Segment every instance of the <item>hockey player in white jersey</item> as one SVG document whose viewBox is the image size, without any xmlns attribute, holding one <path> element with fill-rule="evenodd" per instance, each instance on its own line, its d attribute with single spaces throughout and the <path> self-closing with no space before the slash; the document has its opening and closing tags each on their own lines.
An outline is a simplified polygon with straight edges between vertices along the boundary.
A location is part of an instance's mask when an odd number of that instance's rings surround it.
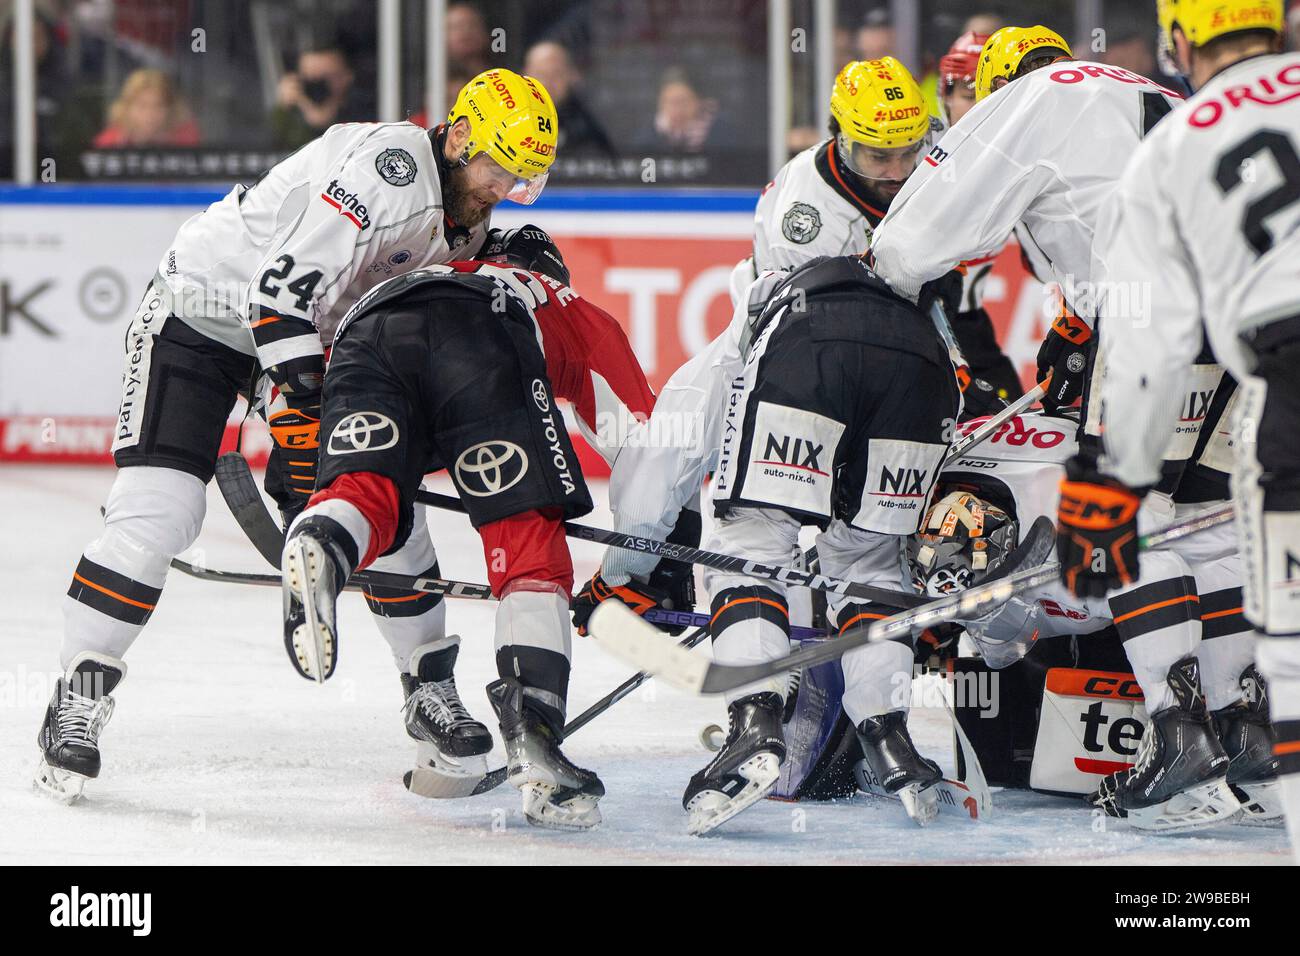
<svg viewBox="0 0 1300 956">
<path fill-rule="evenodd" d="M 99 733 L 114 708 L 112 695 L 127 671 L 122 657 L 148 620 L 160 597 L 170 560 L 198 536 L 224 425 L 240 393 L 255 399 L 263 373 L 275 386 L 267 417 L 275 443 L 266 486 L 288 518 L 299 511 L 315 488 L 324 348 L 339 318 L 366 290 L 393 275 L 431 264 L 471 258 L 485 242 L 491 209 L 504 198 L 530 203 L 541 190 L 555 153 L 557 113 L 541 83 L 505 70 L 488 70 L 463 87 L 445 124 L 429 130 L 407 123 L 340 123 L 271 169 L 251 189 L 241 186 L 183 225 L 165 254 L 127 335 L 123 391 L 113 449 L 119 471 L 106 503 L 104 533 L 85 548 L 64 604 L 63 671 L 39 735 L 38 788 L 70 801 L 100 769 Z M 397 615 L 391 596 L 371 594 L 371 606 L 404 674 L 449 673 L 457 639 L 445 634 L 443 606 L 427 596 L 404 597 Z M 376 567 L 408 573 L 436 573 L 436 558 L 426 531 Z M 464 729 L 486 753 L 492 743 L 485 726 L 469 719 Z"/>
<path fill-rule="evenodd" d="M 1125 69 L 1074 59 L 1064 38 L 1044 26 L 1002 28 L 983 47 L 976 78 L 976 105 L 932 149 L 892 203 L 871 242 L 875 268 L 905 296 L 964 261 L 977 260 L 1001 250 L 1016 228 L 1032 259 L 1049 267 L 1071 311 L 1081 319 L 1050 331 L 1039 354 L 1039 382 L 1051 372 L 1052 384 L 1045 404 L 1052 409 L 1072 403 L 1082 393 L 1086 371 L 1084 351 L 1094 313 L 1091 256 L 1098 209 L 1115 186 L 1127 160 L 1145 133 L 1180 100 L 1177 94 Z"/>
<path fill-rule="evenodd" d="M 1191 581 L 1190 600 L 1157 606 L 1142 596 L 1143 588 L 1079 598 L 1058 582 L 1016 597 L 981 619 L 960 622 L 990 667 L 1005 668 L 1032 651 L 1035 641 L 1056 636 L 1094 634 L 1112 623 L 1119 635 L 1139 685 L 1145 689 L 1165 682 L 1166 672 L 1147 663 L 1155 656 L 1147 649 L 1162 644 L 1193 645 L 1200 665 L 1200 680 L 1214 733 L 1228 759 L 1222 770 L 1233 796 L 1220 793 L 1211 813 L 1197 813 L 1187 821 L 1165 810 L 1136 809 L 1128 815 L 1134 827 L 1161 832 L 1210 826 L 1233 819 L 1240 800 L 1243 821 L 1258 824 L 1281 822 L 1273 739 L 1268 723 L 1265 683 L 1254 668 L 1254 637 L 1242 611 L 1242 560 L 1233 537 L 1210 537 L 1184 556 Z M 945 496 L 927 514 L 921 531 L 908 541 L 909 565 L 915 585 L 936 598 L 1048 560 L 1054 550 L 1054 528 L 1065 464 L 1078 453 L 1075 419 L 1030 413 L 1016 418 L 975 449 L 944 467 L 936 494 Z M 1158 561 L 1145 570 L 1144 584 L 1159 586 L 1162 567 Z M 1059 759 L 1059 755 L 1035 753 L 1035 764 Z"/>
<path fill-rule="evenodd" d="M 738 301 L 758 273 L 769 270 L 788 271 L 818 256 L 860 255 L 868 250 L 872 236 L 899 190 L 946 128 L 942 121 L 929 114 L 924 95 L 905 65 L 888 55 L 878 60 L 849 62 L 836 77 L 831 96 L 829 138 L 793 157 L 764 189 L 755 210 L 753 255 L 737 265 L 732 278 L 732 302 Z M 979 294 L 981 273 L 971 276 L 961 308 L 971 315 L 952 317 L 952 327 L 969 365 L 964 390 L 972 377 L 980 382 L 996 380 L 1001 391 L 1015 391 L 1015 376 L 995 340 L 991 323 L 982 309 Z M 966 404 L 979 401 L 987 389 L 975 388 Z M 981 407 L 975 413 L 993 409 Z"/>
<path fill-rule="evenodd" d="M 1137 151 L 1100 220 L 1096 252 L 1110 294 L 1101 302 L 1102 421 L 1105 452 L 1098 468 L 1075 476 L 1074 495 L 1081 504 L 1107 502 L 1088 522 L 1062 514 L 1066 532 L 1059 544 L 1065 569 L 1078 569 L 1076 587 L 1109 586 L 1147 568 L 1147 553 L 1138 558 L 1132 512 L 1160 477 L 1162 451 L 1205 336 L 1219 359 L 1242 385 L 1236 424 L 1234 491 L 1245 571 L 1245 615 L 1258 631 L 1258 666 L 1268 679 L 1282 785 L 1293 846 L 1300 847 L 1300 587 L 1294 555 L 1300 552 L 1300 461 L 1296 456 L 1295 427 L 1300 418 L 1295 369 L 1300 355 L 1300 300 L 1295 263 L 1300 251 L 1300 55 L 1279 53 L 1284 17 L 1281 0 L 1180 0 L 1158 4 L 1164 40 L 1196 94 Z M 1131 804 L 1147 777 L 1137 771 L 1115 783 L 1120 801 Z M 1155 773 L 1169 761 L 1164 734 L 1149 735 L 1159 747 L 1149 759 Z M 1111 559 L 1101 563 L 1084 560 L 1098 548 Z M 1142 304 L 1118 293 L 1142 290 Z"/>
</svg>

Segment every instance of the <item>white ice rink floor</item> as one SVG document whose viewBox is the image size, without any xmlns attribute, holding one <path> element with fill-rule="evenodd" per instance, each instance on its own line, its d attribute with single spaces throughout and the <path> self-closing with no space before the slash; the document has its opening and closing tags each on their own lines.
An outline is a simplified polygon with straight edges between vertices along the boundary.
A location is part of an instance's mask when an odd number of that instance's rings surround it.
<svg viewBox="0 0 1300 956">
<path fill-rule="evenodd" d="M 61 637 L 61 602 L 81 548 L 99 532 L 99 507 L 114 475 L 109 468 L 0 466 L 2 530 L 0 624 L 0 863 L 416 863 L 883 863 L 1280 864 L 1290 861 L 1283 832 L 1233 826 L 1182 837 L 1140 836 L 1114 820 L 1100 832 L 1080 803 L 1019 792 L 994 792 L 994 815 L 977 824 L 946 816 L 924 831 L 910 824 L 897 804 L 865 797 L 835 805 L 762 802 L 705 839 L 687 837 L 679 797 L 690 775 L 710 758 L 697 739 L 704 724 L 726 722 L 720 702 L 649 683 L 572 737 L 564 749 L 575 761 L 598 771 L 607 786 L 603 826 L 589 834 L 542 831 L 526 825 L 512 787 L 460 801 L 429 801 L 407 794 L 400 780 L 415 751 L 402 728 L 400 689 L 394 665 L 359 595 L 347 595 L 340 605 L 341 649 L 338 671 L 324 687 L 305 682 L 292 671 L 281 643 L 278 590 L 203 582 L 173 571 L 156 614 L 128 656 L 129 673 L 117 694 L 117 710 L 103 737 L 105 769 L 78 806 L 62 807 L 31 792 L 36 732 L 50 693 Z M 448 625 L 463 635 L 457 682 L 474 715 L 495 726 L 482 688 L 495 676 L 491 649 L 492 603 L 452 601 Z M 211 567 L 267 571 L 210 485 L 208 521 L 198 544 Z M 485 576 L 478 540 L 463 516 L 437 513 L 433 530 L 444 576 L 481 581 Z M 569 711 L 574 716 L 629 675 L 628 669 L 576 636 Z M 920 746 L 951 770 L 948 720 L 941 709 L 916 709 L 910 722 Z M 595 545 L 573 543 L 578 581 L 591 575 L 601 552 Z M 603 509 L 587 520 L 607 524 Z"/>
</svg>

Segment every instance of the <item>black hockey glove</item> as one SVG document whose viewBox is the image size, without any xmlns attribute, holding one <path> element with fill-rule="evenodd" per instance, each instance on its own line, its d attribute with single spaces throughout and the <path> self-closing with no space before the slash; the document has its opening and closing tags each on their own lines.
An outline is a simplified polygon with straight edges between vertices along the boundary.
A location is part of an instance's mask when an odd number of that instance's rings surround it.
<svg viewBox="0 0 1300 956">
<path fill-rule="evenodd" d="M 1047 414 L 1056 414 L 1061 407 L 1070 405 L 1082 394 L 1088 365 L 1088 350 L 1093 330 L 1064 306 L 1044 340 L 1038 353 L 1036 382 L 1041 383 L 1050 377 L 1050 385 L 1041 402 Z"/>
<path fill-rule="evenodd" d="M 996 389 L 985 379 L 973 377 L 968 367 L 962 365 L 956 371 L 963 401 L 962 408 L 962 420 L 993 415 L 1005 408 L 1007 403 L 1000 398 Z"/>
<path fill-rule="evenodd" d="M 1062 584 L 1076 597 L 1103 597 L 1109 590 L 1134 582 L 1139 573 L 1137 517 L 1142 494 L 1099 472 L 1094 463 L 1082 456 L 1076 455 L 1067 461 L 1065 475 L 1060 484 L 1057 532 L 1057 553 L 1060 563 Z"/>
</svg>

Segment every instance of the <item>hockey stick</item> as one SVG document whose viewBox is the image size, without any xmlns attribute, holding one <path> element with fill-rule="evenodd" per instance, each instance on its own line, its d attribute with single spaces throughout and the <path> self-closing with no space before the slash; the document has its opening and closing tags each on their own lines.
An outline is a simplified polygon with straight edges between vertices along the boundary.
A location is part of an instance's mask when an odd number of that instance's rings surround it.
<svg viewBox="0 0 1300 956">
<path fill-rule="evenodd" d="M 953 443 L 945 457 L 941 467 L 950 464 L 993 435 L 1004 425 L 1028 409 L 1044 395 L 1050 380 L 1050 376 L 983 423 Z"/>
<path fill-rule="evenodd" d="M 351 576 L 345 590 L 360 591 L 366 585 L 442 595 L 446 597 L 479 600 L 496 600 L 488 585 L 437 578 L 373 571 L 359 571 Z M 195 578 L 231 583 L 263 586 L 282 587 L 282 577 L 278 574 L 219 570 L 206 568 L 176 558 L 171 561 L 171 566 Z"/>
<path fill-rule="evenodd" d="M 437 578 L 403 575 L 391 572 L 363 571 L 354 573 L 344 590 L 363 591 L 363 585 L 375 586 L 442 595 L 446 597 L 482 600 L 496 600 L 487 585 Z M 173 568 L 198 579 L 257 586 L 280 587 L 282 583 L 280 575 L 262 572 L 242 572 L 207 568 L 176 558 L 170 563 Z M 682 627 L 707 628 L 711 619 L 708 614 L 652 608 L 643 613 L 645 619 L 655 624 Z M 792 625 L 790 629 L 790 638 L 801 641 L 827 638 L 827 632 L 816 628 Z"/>
<path fill-rule="evenodd" d="M 618 657 L 682 689 L 701 694 L 720 693 L 799 668 L 837 659 L 849 650 L 950 621 L 977 617 L 1018 594 L 1057 580 L 1059 564 L 1054 562 L 1028 569 L 907 611 L 847 631 L 834 640 L 812 645 L 771 661 L 752 665 L 725 665 L 697 659 L 664 642 L 659 631 L 619 603 L 605 601 L 593 612 L 588 629 L 597 642 Z M 1139 548 L 1146 550 L 1231 521 L 1235 512 L 1230 505 L 1187 518 L 1140 538 Z"/>
<path fill-rule="evenodd" d="M 763 564 L 738 557 L 565 521 L 563 526 L 568 536 L 579 539 L 645 553 L 690 564 L 698 564 L 719 570 L 779 581 L 790 586 L 801 586 L 898 607 L 915 608 L 925 604 L 925 599 L 919 595 L 893 591 L 804 571 L 794 568 Z M 420 489 L 415 496 L 415 501 L 448 510 L 464 512 L 464 504 L 457 498 Z"/>
</svg>

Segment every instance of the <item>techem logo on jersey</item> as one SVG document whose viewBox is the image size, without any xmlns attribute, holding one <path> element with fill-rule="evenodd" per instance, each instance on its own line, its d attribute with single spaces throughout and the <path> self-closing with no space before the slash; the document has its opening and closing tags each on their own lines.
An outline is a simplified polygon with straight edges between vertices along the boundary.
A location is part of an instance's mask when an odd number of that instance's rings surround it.
<svg viewBox="0 0 1300 956">
<path fill-rule="evenodd" d="M 544 381 L 539 378 L 533 381 L 531 388 L 532 395 L 535 403 L 539 409 L 544 413 L 550 411 L 550 400 L 546 385 Z"/>
<path fill-rule="evenodd" d="M 321 194 L 321 198 L 338 210 L 341 215 L 353 223 L 360 231 L 364 231 L 372 225 L 369 217 L 367 207 L 360 201 L 359 194 L 350 192 L 336 180 L 332 180 Z"/>
<path fill-rule="evenodd" d="M 932 166 L 939 166 L 950 154 L 938 145 L 935 145 L 925 157 L 925 162 Z"/>
<path fill-rule="evenodd" d="M 129 928 L 134 936 L 141 937 L 151 935 L 152 893 L 84 893 L 74 884 L 67 893 L 56 893 L 51 898 L 50 926 L 66 928 Z"/>
<path fill-rule="evenodd" d="M 340 420 L 331 433 L 326 452 L 331 455 L 342 455 L 383 450 L 395 446 L 400 435 L 397 426 L 390 418 L 378 412 L 364 411 L 350 414 Z"/>
<path fill-rule="evenodd" d="M 408 185 L 416 179 L 417 167 L 412 156 L 405 149 L 391 148 L 382 151 L 376 158 L 375 164 L 377 172 L 388 183 L 395 186 L 403 186 Z"/>
<path fill-rule="evenodd" d="M 454 472 L 457 483 L 466 494 L 477 497 L 490 497 L 505 491 L 519 483 L 527 472 L 529 459 L 523 449 L 516 444 L 502 440 L 491 440 L 476 444 L 466 449 L 455 462 Z"/>
</svg>

